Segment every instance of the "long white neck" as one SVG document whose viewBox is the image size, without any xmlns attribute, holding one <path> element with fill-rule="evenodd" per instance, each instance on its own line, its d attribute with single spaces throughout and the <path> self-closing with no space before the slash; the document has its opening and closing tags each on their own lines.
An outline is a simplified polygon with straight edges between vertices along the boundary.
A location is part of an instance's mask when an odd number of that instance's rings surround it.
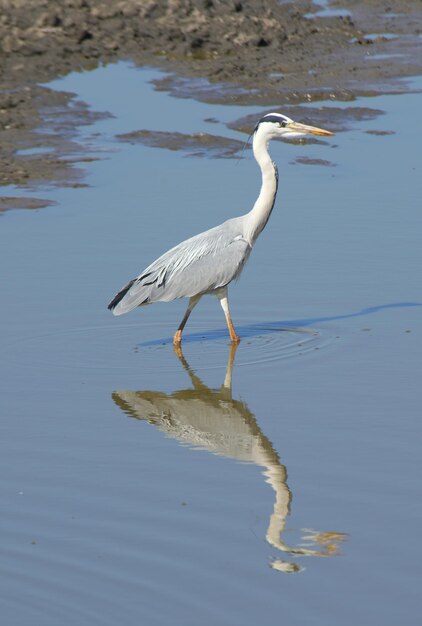
<svg viewBox="0 0 422 626">
<path fill-rule="evenodd" d="M 268 144 L 271 137 L 266 136 L 258 129 L 254 136 L 253 143 L 253 150 L 254 156 L 261 170 L 262 176 L 262 183 L 259 195 L 251 211 L 246 215 L 244 236 L 252 246 L 265 226 L 269 218 L 273 208 L 277 192 L 278 184 L 278 171 L 268 152 Z"/>
</svg>

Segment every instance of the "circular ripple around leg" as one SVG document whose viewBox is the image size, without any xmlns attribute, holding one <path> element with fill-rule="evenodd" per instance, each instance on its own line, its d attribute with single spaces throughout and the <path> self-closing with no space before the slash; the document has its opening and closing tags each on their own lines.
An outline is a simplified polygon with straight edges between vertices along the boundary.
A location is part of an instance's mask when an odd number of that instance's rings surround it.
<svg viewBox="0 0 422 626">
<path fill-rule="evenodd" d="M 238 329 L 241 339 L 236 355 L 236 365 L 245 365 L 263 364 L 289 358 L 299 357 L 324 348 L 331 342 L 332 336 L 328 333 L 316 329 L 284 328 L 278 325 L 265 324 L 245 327 Z M 198 350 L 206 352 L 208 367 L 214 367 L 213 363 L 217 361 L 217 353 L 220 357 L 224 349 L 230 347 L 230 341 L 226 331 L 220 334 L 220 331 L 200 337 L 195 335 L 186 337 L 183 345 L 183 349 L 192 353 Z M 221 364 L 220 359 L 217 364 Z"/>
<path fill-rule="evenodd" d="M 152 370 L 165 368 L 166 371 L 175 369 L 178 363 L 166 355 L 173 351 L 172 338 L 168 336 L 168 326 L 162 323 L 157 323 L 152 328 L 151 334 L 159 338 L 139 343 L 139 335 L 145 335 L 145 330 L 137 324 L 78 328 L 19 339 L 5 347 L 5 353 L 10 361 L 32 366 L 85 370 L 129 370 L 148 354 L 148 368 Z M 237 328 L 241 339 L 236 357 L 236 365 L 250 365 L 276 361 L 288 358 L 299 357 L 323 348 L 331 342 L 332 336 L 327 332 L 315 329 L 285 328 L 280 324 L 249 325 Z M 206 368 L 219 367 L 225 358 L 230 345 L 230 340 L 226 328 L 205 332 L 197 332 L 194 325 L 190 333 L 186 333 L 183 339 L 182 350 L 194 356 L 199 351 L 206 361 Z"/>
</svg>

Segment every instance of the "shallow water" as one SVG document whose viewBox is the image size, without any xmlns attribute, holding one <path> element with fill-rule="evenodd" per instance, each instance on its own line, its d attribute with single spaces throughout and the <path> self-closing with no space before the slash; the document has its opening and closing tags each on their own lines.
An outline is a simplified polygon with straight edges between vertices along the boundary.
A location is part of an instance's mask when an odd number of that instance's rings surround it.
<svg viewBox="0 0 422 626">
<path fill-rule="evenodd" d="M 117 142 L 115 135 L 142 129 L 187 133 L 208 132 L 236 139 L 245 137 L 224 125 L 260 108 L 219 106 L 172 98 L 149 83 L 158 73 L 121 64 L 58 80 L 53 86 L 75 92 L 97 110 L 109 110 L 116 116 L 82 130 L 102 159 L 87 165 L 89 188 L 41 190 L 59 205 L 31 212 L 9 212 L 2 217 L 0 236 L 3 265 L 1 324 L 2 332 L 1 545 L 2 622 L 9 625 L 139 624 L 230 625 L 272 624 L 334 626 L 419 624 L 420 435 L 421 263 L 420 159 L 414 124 L 422 106 L 422 93 L 364 99 L 360 105 L 386 111 L 381 117 L 354 123 L 354 129 L 319 145 L 274 144 L 272 152 L 281 172 L 280 194 L 272 216 L 239 283 L 231 291 L 232 314 L 242 341 L 235 354 L 230 349 L 219 302 L 204 297 L 188 323 L 182 356 L 174 354 L 170 339 L 184 312 L 184 302 L 149 307 L 124 318 L 112 318 L 105 306 L 118 288 L 164 250 L 188 236 L 249 209 L 257 193 L 260 176 L 249 151 L 242 160 L 184 158 L 184 153 Z M 335 167 L 300 164 L 304 162 L 330 161 Z M 391 134 L 369 134 L 365 131 L 395 131 Z"/>
<path fill-rule="evenodd" d="M 345 9 L 341 8 L 330 8 L 327 6 L 323 6 L 323 8 L 313 13 L 308 13 L 304 15 L 305 18 L 312 19 L 316 17 L 349 17 L 353 14 L 351 12 Z M 321 3 L 314 3 L 317 4 L 323 4 Z"/>
</svg>

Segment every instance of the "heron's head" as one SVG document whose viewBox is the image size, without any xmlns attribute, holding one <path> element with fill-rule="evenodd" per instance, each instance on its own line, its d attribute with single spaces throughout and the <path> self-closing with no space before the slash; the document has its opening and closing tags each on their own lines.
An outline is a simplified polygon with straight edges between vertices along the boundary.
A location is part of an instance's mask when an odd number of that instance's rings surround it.
<svg viewBox="0 0 422 626">
<path fill-rule="evenodd" d="M 302 137 L 307 134 L 322 136 L 332 136 L 334 133 L 323 129 L 299 123 L 286 116 L 279 113 L 269 113 L 260 119 L 255 128 L 254 133 L 262 132 L 270 139 L 278 137 L 280 138 L 295 139 Z"/>
</svg>

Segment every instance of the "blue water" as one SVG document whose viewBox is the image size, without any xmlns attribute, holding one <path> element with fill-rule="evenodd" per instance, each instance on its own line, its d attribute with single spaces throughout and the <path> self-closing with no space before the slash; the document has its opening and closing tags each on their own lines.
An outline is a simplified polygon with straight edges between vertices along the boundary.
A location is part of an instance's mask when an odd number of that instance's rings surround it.
<svg viewBox="0 0 422 626">
<path fill-rule="evenodd" d="M 9 211 L 2 217 L 0 239 L 2 257 L 1 364 L 2 397 L 0 563 L 2 621 L 9 626 L 94 624 L 220 626 L 270 624 L 334 626 L 419 624 L 420 434 L 421 268 L 420 151 L 414 125 L 422 105 L 422 93 L 363 99 L 356 104 L 385 111 L 320 145 L 273 144 L 272 153 L 280 168 L 280 190 L 274 212 L 239 283 L 231 289 L 231 312 L 242 341 L 234 358 L 232 394 L 228 389 L 229 344 L 219 303 L 211 297 L 201 300 L 186 329 L 183 363 L 173 352 L 170 339 L 183 314 L 185 302 L 154 306 L 114 319 L 105 308 L 115 291 L 170 245 L 250 208 L 259 188 L 259 174 L 250 152 L 241 160 L 185 158 L 182 153 L 117 142 L 114 135 L 140 129 L 213 133 L 244 140 L 244 135 L 226 129 L 225 124 L 260 108 L 204 104 L 155 91 L 150 82 L 158 73 L 119 64 L 57 80 L 53 87 L 74 92 L 95 110 L 108 110 L 116 116 L 81 130 L 81 140 L 96 141 L 101 160 L 86 164 L 88 188 L 43 189 L 41 194 L 59 205 L 34 212 Z M 295 158 L 331 160 L 335 167 L 299 165 Z M 395 131 L 388 135 L 370 135 L 367 130 Z"/>
</svg>

